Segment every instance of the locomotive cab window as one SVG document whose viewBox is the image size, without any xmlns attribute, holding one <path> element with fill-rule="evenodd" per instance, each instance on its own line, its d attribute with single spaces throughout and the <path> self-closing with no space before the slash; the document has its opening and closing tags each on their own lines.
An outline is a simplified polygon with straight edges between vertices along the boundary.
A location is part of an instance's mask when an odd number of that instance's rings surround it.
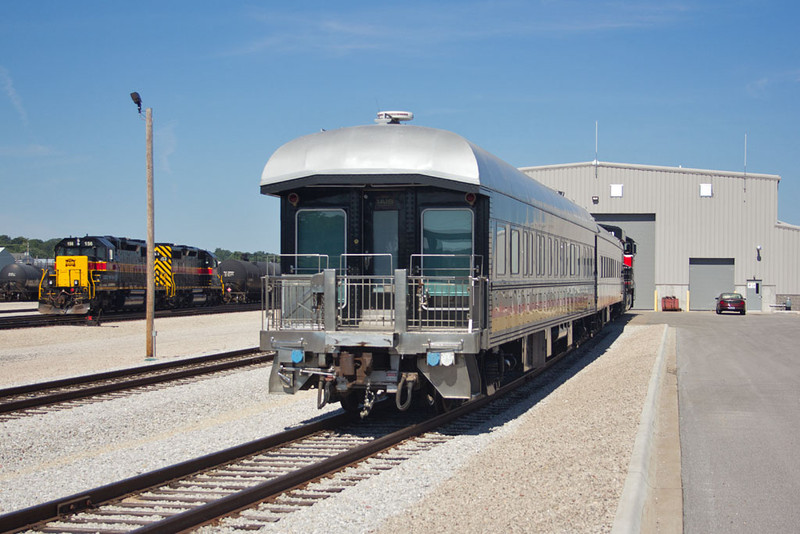
<svg viewBox="0 0 800 534">
<path fill-rule="evenodd" d="M 305 209 L 297 212 L 296 221 L 296 252 L 298 256 L 296 273 L 301 274 L 312 274 L 326 268 L 339 268 L 340 256 L 346 251 L 346 215 L 343 209 Z M 327 256 L 327 260 L 319 257 L 309 255 Z"/>
<path fill-rule="evenodd" d="M 471 257 L 473 253 L 473 215 L 470 209 L 425 209 L 422 214 L 422 242 L 423 268 L 429 275 L 444 276 L 469 276 L 471 267 Z M 425 255 L 444 255 L 439 257 L 425 257 Z"/>
</svg>

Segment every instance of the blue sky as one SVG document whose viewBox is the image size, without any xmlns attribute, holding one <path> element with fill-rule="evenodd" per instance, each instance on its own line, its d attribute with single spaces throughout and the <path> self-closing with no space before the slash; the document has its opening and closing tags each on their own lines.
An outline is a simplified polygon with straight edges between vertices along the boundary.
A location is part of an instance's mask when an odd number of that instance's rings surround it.
<svg viewBox="0 0 800 534">
<path fill-rule="evenodd" d="M 288 140 L 324 129 L 371 123 L 378 109 L 413 110 L 416 124 L 454 131 L 518 167 L 594 160 L 596 120 L 599 125 L 600 161 L 742 171 L 747 134 L 747 172 L 780 175 L 779 219 L 800 226 L 800 6 L 794 1 L 581 1 L 225 2 L 197 1 L 80 2 L 4 0 L 0 22 L 0 178 L 2 202 L 0 234 L 46 239 L 71 235 L 106 234 L 145 238 L 145 126 L 128 94 L 137 90 L 154 115 L 155 203 L 156 240 L 243 251 L 279 251 L 277 200 L 259 194 L 260 171 L 273 151 Z"/>
</svg>

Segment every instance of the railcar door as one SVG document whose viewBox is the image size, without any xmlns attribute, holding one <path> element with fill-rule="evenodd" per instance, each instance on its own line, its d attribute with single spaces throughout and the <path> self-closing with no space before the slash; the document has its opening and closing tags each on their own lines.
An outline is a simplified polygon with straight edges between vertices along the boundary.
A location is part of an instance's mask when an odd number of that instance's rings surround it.
<svg viewBox="0 0 800 534">
<path fill-rule="evenodd" d="M 348 289 L 348 305 L 354 306 L 347 314 L 362 328 L 384 328 L 392 326 L 394 305 L 394 270 L 407 267 L 408 252 L 406 248 L 409 241 L 408 233 L 415 231 L 403 223 L 406 200 L 404 191 L 365 190 L 363 196 L 362 237 L 364 241 L 363 256 L 354 257 L 350 263 L 351 271 L 363 275 L 358 279 L 352 279 Z"/>
<path fill-rule="evenodd" d="M 376 276 L 392 276 L 395 269 L 406 268 L 405 262 L 401 258 L 400 249 L 407 241 L 405 233 L 413 232 L 413 228 L 405 228 L 401 221 L 405 204 L 404 193 L 400 191 L 367 191 L 364 195 L 364 234 L 365 242 L 364 253 L 368 255 L 364 259 L 363 265 L 365 274 Z"/>
</svg>

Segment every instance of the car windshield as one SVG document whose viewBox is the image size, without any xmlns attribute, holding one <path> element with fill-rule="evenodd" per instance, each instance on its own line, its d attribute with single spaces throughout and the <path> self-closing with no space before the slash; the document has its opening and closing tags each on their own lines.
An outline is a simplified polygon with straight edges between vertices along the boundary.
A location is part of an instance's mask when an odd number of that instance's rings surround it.
<svg viewBox="0 0 800 534">
<path fill-rule="evenodd" d="M 720 299 L 724 300 L 735 299 L 742 299 L 741 295 L 737 293 L 725 293 L 721 295 Z"/>
</svg>

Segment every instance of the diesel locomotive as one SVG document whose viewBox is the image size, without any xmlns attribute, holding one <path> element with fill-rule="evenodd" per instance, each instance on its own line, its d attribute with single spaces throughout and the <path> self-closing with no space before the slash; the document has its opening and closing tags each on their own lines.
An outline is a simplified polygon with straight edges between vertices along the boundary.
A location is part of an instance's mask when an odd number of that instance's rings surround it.
<svg viewBox="0 0 800 534">
<path fill-rule="evenodd" d="M 46 314 L 82 314 L 142 308 L 145 304 L 147 245 L 143 240 L 106 236 L 88 236 L 80 238 L 71 237 L 61 240 L 55 247 L 55 269 L 43 278 L 39 288 L 39 312 Z M 217 271 L 218 262 L 213 253 L 195 247 L 162 243 L 155 246 L 155 300 L 157 308 L 181 307 L 218 304 L 222 297 L 221 281 Z"/>
<path fill-rule="evenodd" d="M 378 124 L 343 128 L 303 136 L 277 148 L 264 167 L 260 183 L 261 193 L 279 197 L 281 209 L 281 275 L 266 277 L 266 301 L 260 334 L 261 349 L 277 351 L 269 382 L 270 393 L 290 393 L 316 388 L 318 406 L 339 401 L 346 410 L 367 414 L 378 396 L 393 396 L 400 411 L 419 403 L 444 409 L 474 397 L 493 393 L 507 375 L 532 370 L 594 332 L 630 306 L 623 277 L 625 243 L 604 229 L 584 209 L 453 132 L 400 123 L 412 114 L 388 112 L 379 115 Z"/>
</svg>

